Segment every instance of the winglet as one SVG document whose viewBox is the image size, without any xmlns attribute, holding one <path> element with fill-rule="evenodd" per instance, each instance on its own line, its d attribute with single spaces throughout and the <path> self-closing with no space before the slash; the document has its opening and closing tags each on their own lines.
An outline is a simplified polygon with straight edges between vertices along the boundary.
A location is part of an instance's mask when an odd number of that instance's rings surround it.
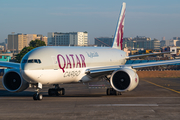
<svg viewBox="0 0 180 120">
<path fill-rule="evenodd" d="M 126 4 L 127 3 L 123 2 L 121 12 L 118 20 L 117 27 L 115 32 L 114 39 L 113 43 L 112 48 L 116 48 L 122 50 L 123 39 L 124 27 L 125 16 Z"/>
</svg>

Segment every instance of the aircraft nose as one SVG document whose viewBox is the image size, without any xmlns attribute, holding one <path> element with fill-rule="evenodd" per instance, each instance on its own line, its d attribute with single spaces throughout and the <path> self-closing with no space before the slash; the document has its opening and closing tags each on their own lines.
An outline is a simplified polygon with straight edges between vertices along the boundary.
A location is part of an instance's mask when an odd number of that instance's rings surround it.
<svg viewBox="0 0 180 120">
<path fill-rule="evenodd" d="M 21 70 L 25 70 L 25 64 L 21 64 Z"/>
<path fill-rule="evenodd" d="M 21 64 L 21 70 L 32 70 L 34 68 L 33 64 L 24 63 L 26 64 Z"/>
<path fill-rule="evenodd" d="M 21 70 L 21 74 L 23 78 L 23 79 L 28 80 L 29 80 L 29 75 L 28 75 L 26 70 L 22 69 L 24 70 Z"/>
<path fill-rule="evenodd" d="M 26 70 L 21 70 L 21 74 L 23 78 L 24 79 L 29 82 L 29 83 L 34 82 L 35 78 L 33 78 L 37 75 L 33 75 L 35 74 L 31 71 L 33 70 L 28 70 L 24 69 Z"/>
<path fill-rule="evenodd" d="M 31 78 L 32 74 L 30 73 L 31 67 L 31 65 L 27 64 L 22 64 L 21 67 L 21 74 L 24 79 L 28 81 L 29 81 L 33 80 Z"/>
</svg>

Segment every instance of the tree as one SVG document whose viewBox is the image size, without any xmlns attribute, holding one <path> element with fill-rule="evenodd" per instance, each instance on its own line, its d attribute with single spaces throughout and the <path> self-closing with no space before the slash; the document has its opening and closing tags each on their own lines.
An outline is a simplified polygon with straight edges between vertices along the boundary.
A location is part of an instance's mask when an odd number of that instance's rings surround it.
<svg viewBox="0 0 180 120">
<path fill-rule="evenodd" d="M 29 44 L 30 47 L 34 47 L 35 48 L 41 46 L 46 46 L 45 42 L 37 39 L 36 40 L 32 40 Z"/>
<path fill-rule="evenodd" d="M 26 47 L 26 46 L 22 49 L 20 53 L 15 56 L 16 62 L 20 63 L 22 58 L 24 57 L 24 55 L 33 49 L 37 47 L 44 46 L 46 46 L 45 42 L 37 39 L 36 40 L 32 40 L 29 45 L 29 47 Z"/>
<path fill-rule="evenodd" d="M 16 60 L 16 62 L 20 63 L 21 61 L 21 60 L 25 54 L 35 48 L 31 47 L 24 47 L 19 54 L 17 54 L 15 58 Z"/>
</svg>

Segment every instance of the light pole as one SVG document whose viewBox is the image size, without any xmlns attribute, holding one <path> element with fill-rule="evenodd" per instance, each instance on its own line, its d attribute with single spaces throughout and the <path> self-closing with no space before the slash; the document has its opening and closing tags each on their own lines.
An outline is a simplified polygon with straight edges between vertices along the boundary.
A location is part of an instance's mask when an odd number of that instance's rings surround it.
<svg viewBox="0 0 180 120">
<path fill-rule="evenodd" d="M 14 33 L 16 32 L 12 32 L 13 37 L 12 35 L 13 39 L 12 43 L 13 41 L 13 57 L 14 55 Z"/>
</svg>

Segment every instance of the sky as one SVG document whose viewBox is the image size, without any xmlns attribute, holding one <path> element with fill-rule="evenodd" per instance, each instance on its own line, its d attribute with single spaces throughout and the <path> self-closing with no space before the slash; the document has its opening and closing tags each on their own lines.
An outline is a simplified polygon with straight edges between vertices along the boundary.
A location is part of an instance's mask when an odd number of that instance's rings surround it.
<svg viewBox="0 0 180 120">
<path fill-rule="evenodd" d="M 88 31 L 88 39 L 92 45 L 95 37 L 112 37 L 114 34 L 122 3 L 126 1 L 126 10 L 124 32 L 124 37 L 131 37 L 142 36 L 151 37 L 151 40 L 155 38 L 161 40 L 163 36 L 168 40 L 174 37 L 180 37 L 180 0 L 141 0 L 0 0 L 0 42 L 4 42 L 5 39 L 11 32 L 27 34 L 41 34 L 47 36 L 47 32 L 81 32 Z"/>
</svg>

